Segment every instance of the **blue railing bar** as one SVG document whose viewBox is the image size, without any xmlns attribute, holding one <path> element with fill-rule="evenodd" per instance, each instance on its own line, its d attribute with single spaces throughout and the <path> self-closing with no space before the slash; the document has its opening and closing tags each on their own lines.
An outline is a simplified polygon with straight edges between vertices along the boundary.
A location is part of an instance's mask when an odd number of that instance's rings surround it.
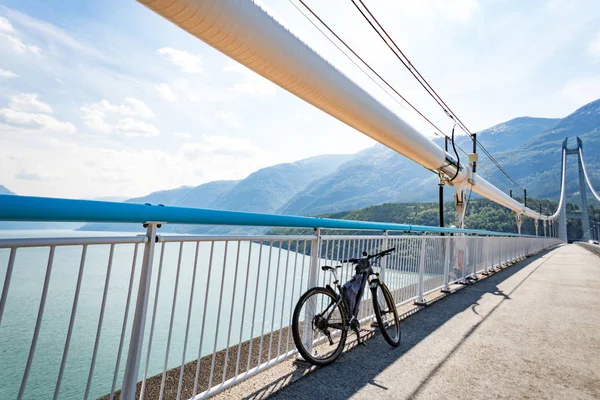
<svg viewBox="0 0 600 400">
<path fill-rule="evenodd" d="M 0 195 L 0 221 L 77 222 L 122 223 L 135 223 L 158 222 L 176 224 L 215 225 L 311 228 L 361 230 L 379 230 L 413 232 L 456 233 L 505 236 L 519 236 L 515 234 L 480 230 L 445 228 L 414 225 L 359 221 L 271 214 L 165 206 L 160 205 L 121 203 L 101 201 L 7 195 Z"/>
</svg>

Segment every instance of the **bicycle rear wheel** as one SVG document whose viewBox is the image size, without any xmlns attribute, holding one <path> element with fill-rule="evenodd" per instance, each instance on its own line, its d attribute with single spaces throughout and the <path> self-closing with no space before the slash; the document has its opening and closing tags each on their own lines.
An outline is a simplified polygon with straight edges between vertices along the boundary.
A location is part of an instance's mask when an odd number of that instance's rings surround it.
<svg viewBox="0 0 600 400">
<path fill-rule="evenodd" d="M 331 363 L 342 353 L 347 335 L 345 324 L 345 314 L 341 303 L 337 303 L 336 294 L 327 288 L 317 287 L 309 290 L 301 296 L 295 308 L 292 321 L 292 330 L 294 342 L 299 352 L 306 361 L 314 365 L 323 366 Z"/>
<path fill-rule="evenodd" d="M 400 329 L 399 318 L 393 297 L 386 285 L 382 282 L 378 282 L 377 286 L 372 291 L 373 305 L 376 318 L 382 334 L 384 338 L 391 346 L 396 347 L 400 344 L 401 334 Z"/>
</svg>

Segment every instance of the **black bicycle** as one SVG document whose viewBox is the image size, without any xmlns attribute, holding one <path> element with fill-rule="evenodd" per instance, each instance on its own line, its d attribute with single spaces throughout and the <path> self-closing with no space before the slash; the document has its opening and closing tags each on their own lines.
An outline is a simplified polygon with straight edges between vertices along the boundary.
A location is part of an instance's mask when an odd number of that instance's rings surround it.
<svg viewBox="0 0 600 400">
<path fill-rule="evenodd" d="M 302 357 L 313 365 L 322 366 L 332 363 L 342 352 L 346 342 L 348 331 L 353 330 L 357 337 L 357 344 L 364 344 L 360 337 L 360 324 L 358 317 L 363 294 L 367 283 L 372 293 L 373 307 L 375 316 L 381 332 L 384 338 L 391 346 L 395 347 L 399 346 L 401 336 L 398 313 L 391 293 L 373 267 L 378 266 L 383 257 L 393 252 L 395 247 L 372 255 L 363 252 L 363 258 L 345 260 L 341 263 L 352 263 L 355 267 L 356 275 L 342 286 L 337 278 L 336 269 L 343 266 L 322 266 L 322 271 L 328 271 L 333 274 L 335 289 L 329 284 L 324 287 L 315 287 L 310 289 L 301 296 L 295 308 L 292 321 L 292 331 L 295 344 Z"/>
</svg>

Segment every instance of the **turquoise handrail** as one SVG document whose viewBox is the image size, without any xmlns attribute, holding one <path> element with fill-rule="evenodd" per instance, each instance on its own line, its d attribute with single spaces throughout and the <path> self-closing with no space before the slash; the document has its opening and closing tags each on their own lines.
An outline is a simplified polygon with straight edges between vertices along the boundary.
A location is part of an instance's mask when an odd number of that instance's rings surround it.
<svg viewBox="0 0 600 400">
<path fill-rule="evenodd" d="M 143 204 L 137 204 L 87 200 L 8 195 L 0 195 L 0 221 L 77 222 L 118 223 L 136 223 L 157 222 L 173 224 L 214 225 L 281 227 L 339 229 L 445 233 L 460 233 L 485 235 L 518 236 L 517 234 L 480 230 L 432 227 L 428 226 L 322 218 L 207 209 Z"/>
</svg>

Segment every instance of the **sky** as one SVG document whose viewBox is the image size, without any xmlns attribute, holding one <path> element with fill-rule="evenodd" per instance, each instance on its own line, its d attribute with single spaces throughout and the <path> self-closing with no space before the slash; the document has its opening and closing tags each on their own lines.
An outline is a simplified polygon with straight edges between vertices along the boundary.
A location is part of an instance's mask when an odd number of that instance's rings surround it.
<svg viewBox="0 0 600 400">
<path fill-rule="evenodd" d="M 242 179 L 259 168 L 323 154 L 355 153 L 374 144 L 373 140 L 307 104 L 215 50 L 132 0 L 0 0 L 0 184 L 21 195 L 75 198 L 132 197 L 184 185 L 195 186 L 205 182 L 224 179 Z M 519 116 L 562 117 L 600 96 L 600 3 L 596 0 L 421 0 L 364 0 L 408 57 L 473 132 Z M 305 0 L 341 37 L 433 121 L 449 133 L 453 125 L 359 15 L 350 0 Z M 258 3 L 296 35 L 392 110 L 406 114 L 406 110 L 368 78 L 320 33 L 295 6 L 303 8 L 297 0 L 262 0 Z M 430 134 L 417 116 L 413 122 Z"/>
</svg>

